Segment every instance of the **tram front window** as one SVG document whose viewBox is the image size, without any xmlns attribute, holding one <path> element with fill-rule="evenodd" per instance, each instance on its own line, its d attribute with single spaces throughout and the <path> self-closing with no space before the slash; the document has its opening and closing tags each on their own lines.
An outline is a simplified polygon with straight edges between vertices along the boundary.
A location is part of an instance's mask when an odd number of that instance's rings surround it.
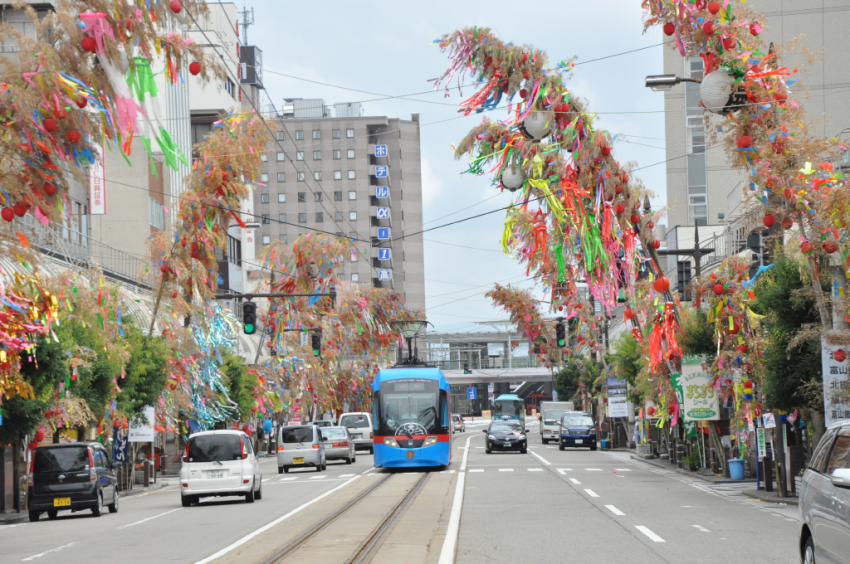
<svg viewBox="0 0 850 564">
<path fill-rule="evenodd" d="M 421 379 L 411 379 L 409 380 L 395 380 L 383 383 L 379 392 L 380 412 L 380 434 L 384 435 L 416 437 L 438 433 L 442 418 L 439 412 L 441 406 L 439 385 L 437 381 Z"/>
<path fill-rule="evenodd" d="M 514 400 L 515 401 L 496 401 L 494 404 L 493 417 L 500 417 L 519 418 L 522 412 L 522 402 Z"/>
</svg>

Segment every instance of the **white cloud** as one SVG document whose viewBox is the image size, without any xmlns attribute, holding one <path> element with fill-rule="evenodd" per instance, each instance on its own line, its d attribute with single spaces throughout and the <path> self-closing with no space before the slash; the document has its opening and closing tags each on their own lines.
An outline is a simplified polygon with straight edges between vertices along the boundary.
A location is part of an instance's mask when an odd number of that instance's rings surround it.
<svg viewBox="0 0 850 564">
<path fill-rule="evenodd" d="M 442 179 L 437 176 L 433 167 L 428 159 L 422 158 L 421 162 L 422 184 L 422 194 L 423 204 L 426 209 L 442 197 L 444 192 L 444 183 Z"/>
</svg>

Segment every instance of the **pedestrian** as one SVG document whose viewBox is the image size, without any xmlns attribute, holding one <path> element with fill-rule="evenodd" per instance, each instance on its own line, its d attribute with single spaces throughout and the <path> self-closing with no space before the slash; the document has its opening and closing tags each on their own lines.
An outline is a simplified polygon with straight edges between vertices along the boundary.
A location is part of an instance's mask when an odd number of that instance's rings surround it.
<svg viewBox="0 0 850 564">
<path fill-rule="evenodd" d="M 636 446 L 641 443 L 640 442 L 640 419 L 636 419 L 635 424 L 633 438 L 634 442 Z"/>
</svg>

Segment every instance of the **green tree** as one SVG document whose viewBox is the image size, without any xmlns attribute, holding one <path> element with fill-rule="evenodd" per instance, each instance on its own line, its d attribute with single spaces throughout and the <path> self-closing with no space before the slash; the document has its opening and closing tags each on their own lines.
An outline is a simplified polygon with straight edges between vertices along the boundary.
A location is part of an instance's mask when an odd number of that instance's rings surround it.
<svg viewBox="0 0 850 564">
<path fill-rule="evenodd" d="M 564 363 L 563 368 L 554 375 L 554 389 L 557 393 L 559 398 L 572 399 L 577 392 L 580 386 L 580 382 L 584 383 L 588 390 L 592 390 L 595 382 L 601 373 L 602 369 L 602 364 L 588 357 L 576 355 L 571 355 Z"/>
<path fill-rule="evenodd" d="M 629 400 L 638 403 L 642 403 L 641 396 L 637 388 L 638 377 L 644 365 L 641 347 L 637 340 L 631 334 L 623 334 L 614 344 L 614 351 L 610 358 L 616 374 L 620 378 L 625 380 L 630 384 Z"/>
<path fill-rule="evenodd" d="M 241 358 L 228 352 L 222 352 L 222 359 L 224 362 L 221 368 L 224 375 L 223 381 L 229 390 L 228 394 L 231 400 L 237 404 L 243 421 L 250 415 L 252 407 L 255 407 L 255 399 L 253 393 L 253 389 L 258 383 L 256 376 L 249 373 L 248 367 L 243 364 Z"/>
<path fill-rule="evenodd" d="M 140 416 L 146 406 L 153 406 L 164 389 L 168 375 L 167 360 L 172 353 L 168 343 L 165 339 L 144 335 L 138 327 L 127 323 L 124 328 L 130 358 L 125 367 L 125 377 L 119 380 L 119 385 L 122 390 L 116 397 L 117 408 L 132 418 Z M 116 366 L 114 373 L 120 374 L 120 366 Z"/>
<path fill-rule="evenodd" d="M 682 324 L 682 333 L 680 344 L 686 354 L 705 355 L 710 363 L 716 354 L 716 343 L 714 339 L 714 325 L 708 322 L 706 309 L 696 308 L 694 309 L 684 310 L 686 314 Z"/>
</svg>

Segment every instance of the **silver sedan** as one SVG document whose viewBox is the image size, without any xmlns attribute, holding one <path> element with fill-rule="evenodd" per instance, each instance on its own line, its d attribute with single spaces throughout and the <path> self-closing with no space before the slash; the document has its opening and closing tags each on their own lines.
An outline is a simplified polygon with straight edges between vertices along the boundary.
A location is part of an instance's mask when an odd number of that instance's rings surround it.
<svg viewBox="0 0 850 564">
<path fill-rule="evenodd" d="M 344 460 L 348 465 L 356 460 L 356 450 L 354 441 L 353 441 L 347 428 L 335 426 L 319 428 L 321 433 L 327 460 Z"/>
</svg>

